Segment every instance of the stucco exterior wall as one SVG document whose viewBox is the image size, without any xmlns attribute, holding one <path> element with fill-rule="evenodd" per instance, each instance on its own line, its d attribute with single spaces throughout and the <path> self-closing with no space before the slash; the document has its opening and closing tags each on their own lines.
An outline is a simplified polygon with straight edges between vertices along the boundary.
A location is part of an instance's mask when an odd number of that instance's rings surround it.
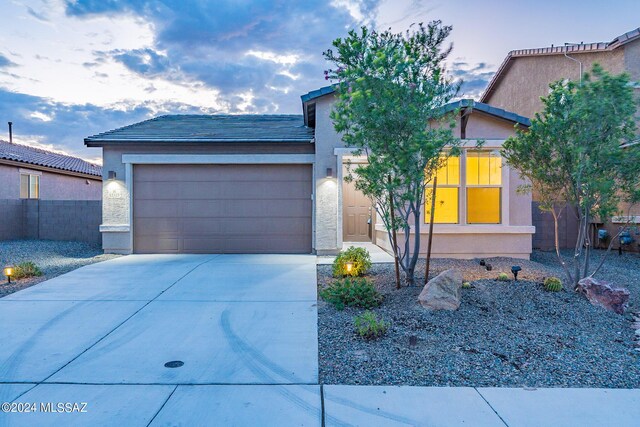
<svg viewBox="0 0 640 427">
<path fill-rule="evenodd" d="M 575 62 L 568 59 L 562 55 L 547 55 L 541 56 L 519 57 L 511 60 L 512 64 L 496 87 L 494 91 L 485 102 L 493 106 L 507 110 L 528 117 L 534 117 L 535 112 L 541 111 L 542 107 L 540 97 L 548 94 L 550 83 L 558 80 L 567 79 L 577 80 L 579 76 L 579 65 Z M 575 54 L 569 55 L 582 62 L 584 71 L 590 70 L 593 64 L 597 62 L 605 69 L 616 74 L 625 71 L 625 58 L 624 49 L 620 48 L 612 51 Z M 626 46 L 635 45 L 639 42 L 633 42 Z"/>
<path fill-rule="evenodd" d="M 284 143 L 264 144 L 248 144 L 234 143 L 227 144 L 189 145 L 167 144 L 150 146 L 129 144 L 123 145 L 111 145 L 103 148 L 103 178 L 102 195 L 103 199 L 101 232 L 103 248 L 107 253 L 131 253 L 133 249 L 132 245 L 130 197 L 131 182 L 127 182 L 127 176 L 132 177 L 133 168 L 122 161 L 122 155 L 140 154 L 196 155 L 229 154 L 312 154 L 314 150 L 314 144 L 288 144 Z M 109 171 L 115 171 L 116 179 L 108 180 Z M 132 169 L 127 171 L 128 167 Z"/>
<path fill-rule="evenodd" d="M 315 165 L 316 185 L 316 250 L 318 254 L 335 254 L 341 249 L 342 231 L 341 227 L 342 219 L 342 206 L 339 202 L 342 184 L 338 179 L 339 173 L 343 169 L 341 164 L 338 168 L 337 157 L 333 149 L 345 146 L 340 137 L 334 129 L 333 124 L 329 116 L 335 99 L 334 95 L 329 95 L 316 100 L 316 128 L 315 132 L 316 144 L 316 161 Z M 333 172 L 333 177 L 327 178 L 327 168 L 331 168 Z"/>
<path fill-rule="evenodd" d="M 101 200 L 102 190 L 101 192 L 102 185 L 99 179 L 90 179 L 38 170 L 27 167 L 19 167 L 0 164 L 0 199 L 20 199 L 20 172 L 40 175 L 40 200 Z"/>
</svg>

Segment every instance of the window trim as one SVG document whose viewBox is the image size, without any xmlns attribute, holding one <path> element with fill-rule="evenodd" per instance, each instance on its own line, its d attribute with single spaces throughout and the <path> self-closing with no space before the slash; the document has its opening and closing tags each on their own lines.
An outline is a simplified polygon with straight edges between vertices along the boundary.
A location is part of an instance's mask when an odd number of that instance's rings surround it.
<svg viewBox="0 0 640 427">
<path fill-rule="evenodd" d="M 465 224 L 472 225 L 503 225 L 503 194 L 504 182 L 503 171 L 504 165 L 503 158 L 496 149 L 469 148 L 465 150 L 465 180 L 464 184 L 465 198 Z M 493 222 L 469 222 L 469 195 L 468 188 L 499 188 L 499 193 L 498 216 L 499 221 L 497 223 Z M 500 159 L 500 185 L 492 184 L 468 184 L 467 168 L 468 156 L 469 152 L 483 153 L 493 153 L 497 152 Z"/>
<path fill-rule="evenodd" d="M 35 174 L 33 173 L 20 171 L 20 199 L 26 200 L 29 199 L 40 199 L 40 174 Z M 27 193 L 26 197 L 23 197 L 22 187 L 22 183 L 23 177 L 27 177 L 27 184 L 26 193 Z M 33 184 L 34 180 L 36 184 L 36 193 L 35 197 L 32 191 Z"/>
<path fill-rule="evenodd" d="M 438 183 L 436 191 L 437 196 L 437 189 L 444 188 L 454 188 L 458 190 L 457 192 L 456 205 L 457 209 L 456 222 L 438 222 L 434 221 L 434 225 L 438 224 L 447 225 L 461 225 L 461 206 L 461 202 L 462 180 L 463 176 L 462 173 L 463 157 L 461 152 L 461 155 L 457 156 L 458 160 L 458 184 L 442 184 L 442 185 Z M 424 220 L 424 224 L 429 224 L 430 216 L 428 217 L 427 201 L 425 196 L 424 213 L 425 211 Z M 425 195 L 433 188 L 432 184 L 426 188 Z M 449 158 L 454 156 L 447 156 L 447 163 Z"/>
</svg>

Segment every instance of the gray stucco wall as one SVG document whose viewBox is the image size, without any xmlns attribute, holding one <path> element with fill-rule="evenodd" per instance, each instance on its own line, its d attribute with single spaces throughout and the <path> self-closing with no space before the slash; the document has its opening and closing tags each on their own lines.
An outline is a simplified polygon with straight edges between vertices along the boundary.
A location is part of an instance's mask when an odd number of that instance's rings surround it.
<svg viewBox="0 0 640 427">
<path fill-rule="evenodd" d="M 102 194 L 102 185 L 99 179 L 90 179 L 38 170 L 34 168 L 22 167 L 0 164 L 0 199 L 20 199 L 20 172 L 40 175 L 40 200 L 101 200 Z"/>
<path fill-rule="evenodd" d="M 231 154 L 247 155 L 262 154 L 314 154 L 314 144 L 308 143 L 253 143 L 229 143 L 183 145 L 172 143 L 166 144 L 156 144 L 152 146 L 139 144 L 111 145 L 103 147 L 103 200 L 101 229 L 104 252 L 117 253 L 132 253 L 132 242 L 130 218 L 130 197 L 127 179 L 127 166 L 122 161 L 122 156 L 126 154 L 151 154 L 208 155 Z M 108 172 L 113 170 L 116 174 L 116 180 L 108 180 Z"/>
</svg>

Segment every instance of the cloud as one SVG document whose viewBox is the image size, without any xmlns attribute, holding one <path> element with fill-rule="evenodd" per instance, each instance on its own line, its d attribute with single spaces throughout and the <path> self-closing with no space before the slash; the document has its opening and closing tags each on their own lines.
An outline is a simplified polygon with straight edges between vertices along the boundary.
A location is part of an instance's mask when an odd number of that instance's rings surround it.
<svg viewBox="0 0 640 427">
<path fill-rule="evenodd" d="M 5 56 L 1 54 L 0 55 L 0 68 L 6 68 L 14 66 L 16 66 L 16 64 L 10 60 Z"/>
<path fill-rule="evenodd" d="M 73 0 L 66 0 L 66 14 L 81 19 L 88 19 L 98 16 L 133 15 L 151 24 L 155 32 L 153 45 L 143 49 L 116 50 L 96 52 L 97 59 L 116 61 L 138 76 L 175 83 L 201 84 L 220 93 L 221 102 L 229 105 L 229 109 L 250 112 L 299 112 L 299 95 L 325 85 L 322 72 L 327 67 L 321 53 L 331 47 L 332 40 L 345 34 L 348 29 L 372 21 L 380 0 L 335 0 L 331 2 L 303 2 L 296 0 L 286 0 L 271 2 L 256 0 L 240 2 L 233 0 L 206 1 L 190 0 Z M 251 103 L 245 101 L 251 92 Z"/>
<path fill-rule="evenodd" d="M 492 67 L 486 63 L 482 62 L 474 64 L 469 63 L 460 58 L 458 58 L 452 62 L 449 72 L 454 78 L 463 80 L 463 83 L 460 92 L 460 97 L 467 98 L 479 99 L 482 93 L 495 73 Z"/>
<path fill-rule="evenodd" d="M 92 104 L 74 105 L 66 104 L 35 96 L 9 91 L 0 87 L 0 123 L 14 122 L 14 139 L 19 142 L 36 143 L 55 147 L 71 154 L 85 157 L 95 157 L 100 154 L 94 150 L 84 147 L 83 139 L 88 136 L 150 118 L 157 115 L 169 113 L 182 114 L 190 114 L 203 113 L 200 108 L 185 104 L 168 102 L 161 104 L 146 102 L 130 102 L 108 107 L 97 106 Z M 0 139 L 8 139 L 7 133 L 0 130 Z"/>
</svg>

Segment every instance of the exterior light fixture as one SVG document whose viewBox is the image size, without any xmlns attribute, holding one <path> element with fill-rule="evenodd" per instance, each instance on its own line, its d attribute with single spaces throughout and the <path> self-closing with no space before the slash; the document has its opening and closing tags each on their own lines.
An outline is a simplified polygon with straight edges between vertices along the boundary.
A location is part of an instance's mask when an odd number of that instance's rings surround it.
<svg viewBox="0 0 640 427">
<path fill-rule="evenodd" d="M 109 180 L 113 180 L 116 179 L 116 172 L 112 170 L 108 171 L 108 178 Z"/>
<path fill-rule="evenodd" d="M 15 271 L 14 267 L 10 266 L 8 266 L 4 268 L 3 273 L 7 278 L 8 279 L 8 283 L 11 283 L 11 276 L 13 276 L 15 272 Z"/>
<path fill-rule="evenodd" d="M 333 176 L 333 169 L 331 168 L 327 168 L 326 171 L 326 177 L 328 178 L 332 178 Z"/>
<path fill-rule="evenodd" d="M 347 273 L 351 274 L 350 273 L 352 272 L 354 264 L 352 263 L 354 262 L 347 262 L 345 265 Z"/>
<path fill-rule="evenodd" d="M 522 269 L 520 266 L 516 265 L 515 265 L 511 267 L 511 272 L 512 272 L 514 276 L 514 280 L 517 281 L 517 276 L 519 271 L 523 270 Z"/>
</svg>

